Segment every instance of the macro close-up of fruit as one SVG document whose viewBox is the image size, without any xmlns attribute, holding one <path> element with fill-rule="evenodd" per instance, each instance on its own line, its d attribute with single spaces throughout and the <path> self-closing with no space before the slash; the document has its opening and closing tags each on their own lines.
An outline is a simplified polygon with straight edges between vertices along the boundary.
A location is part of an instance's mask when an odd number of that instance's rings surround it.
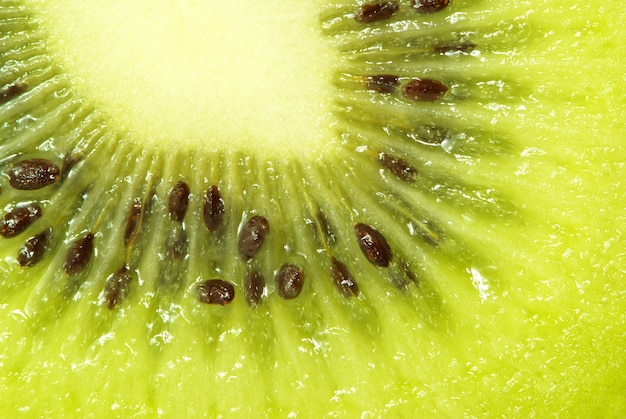
<svg viewBox="0 0 626 419">
<path fill-rule="evenodd" d="M 0 0 L 0 412 L 3 417 L 265 417 L 626 418 L 626 237 L 626 8 L 617 0 L 475 0 L 147 1 Z"/>
</svg>

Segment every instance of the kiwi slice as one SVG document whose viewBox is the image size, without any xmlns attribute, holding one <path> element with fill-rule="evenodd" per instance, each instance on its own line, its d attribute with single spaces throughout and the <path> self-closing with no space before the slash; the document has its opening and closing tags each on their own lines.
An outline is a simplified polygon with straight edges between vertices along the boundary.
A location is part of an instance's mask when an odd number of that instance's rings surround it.
<svg viewBox="0 0 626 419">
<path fill-rule="evenodd" d="M 625 417 L 626 324 L 624 211 L 626 83 L 623 73 L 626 11 L 618 0 L 432 0 L 267 2 L 237 1 L 138 1 L 1 0 L 0 4 L 0 393 L 0 411 L 8 416 L 231 417 Z"/>
</svg>

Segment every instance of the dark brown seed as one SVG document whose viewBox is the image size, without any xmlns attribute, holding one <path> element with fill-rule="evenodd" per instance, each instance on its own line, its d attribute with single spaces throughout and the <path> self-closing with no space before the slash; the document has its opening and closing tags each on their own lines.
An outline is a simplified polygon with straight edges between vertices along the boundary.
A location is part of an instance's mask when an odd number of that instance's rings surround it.
<svg viewBox="0 0 626 419">
<path fill-rule="evenodd" d="M 200 302 L 211 304 L 218 304 L 222 306 L 228 305 L 235 297 L 235 290 L 233 285 L 228 282 L 218 279 L 211 279 L 213 280 L 208 280 L 197 286 L 197 297 Z"/>
<path fill-rule="evenodd" d="M 448 92 L 448 87 L 440 81 L 429 79 L 412 79 L 403 87 L 403 93 L 405 97 L 411 100 L 421 102 L 428 102 L 437 100 L 443 97 Z"/>
<path fill-rule="evenodd" d="M 135 198 L 132 205 L 131 205 L 129 217 L 128 216 L 124 237 L 124 242 L 125 246 L 129 246 L 134 240 L 139 230 L 141 224 L 141 220 L 143 212 L 143 204 L 141 198 Z"/>
<path fill-rule="evenodd" d="M 354 278 L 345 264 L 332 256 L 330 271 L 335 284 L 344 297 L 348 298 L 359 295 L 359 288 Z"/>
<path fill-rule="evenodd" d="M 365 4 L 359 8 L 355 16 L 355 20 L 360 23 L 371 23 L 386 20 L 393 16 L 399 9 L 399 4 L 395 1 L 384 1 L 380 2 Z"/>
<path fill-rule="evenodd" d="M 13 165 L 9 172 L 9 179 L 12 187 L 19 190 L 36 190 L 55 183 L 60 177 L 60 172 L 59 167 L 52 162 L 45 159 L 36 158 L 21 161 Z"/>
<path fill-rule="evenodd" d="M 0 91 L 0 104 L 3 104 L 20 95 L 28 89 L 28 85 L 24 83 L 15 83 Z"/>
<path fill-rule="evenodd" d="M 249 306 L 254 307 L 258 307 L 261 302 L 265 286 L 265 280 L 262 274 L 257 270 L 249 271 L 244 279 L 244 292 L 246 300 Z"/>
<path fill-rule="evenodd" d="M 36 204 L 27 204 L 29 205 L 14 208 L 14 209 L 5 215 L 4 219 L 0 221 L 0 235 L 6 238 L 11 238 L 18 235 L 24 231 L 36 220 L 42 216 L 42 210 L 40 206 Z"/>
<path fill-rule="evenodd" d="M 93 254 L 94 246 L 93 247 L 94 235 L 90 232 L 84 237 L 74 242 L 67 251 L 64 263 L 64 270 L 68 275 L 73 276 L 82 272 L 88 264 Z"/>
<path fill-rule="evenodd" d="M 183 220 L 188 208 L 188 204 L 190 191 L 189 187 L 186 182 L 181 180 L 173 187 L 170 193 L 169 198 L 169 211 L 171 219 L 179 222 Z"/>
<path fill-rule="evenodd" d="M 181 227 L 175 229 L 168 235 L 166 245 L 166 252 L 168 257 L 176 261 L 181 260 L 185 257 L 187 253 L 187 249 L 188 241 L 186 233 Z"/>
<path fill-rule="evenodd" d="M 225 211 L 225 205 L 220 192 L 216 185 L 211 185 L 208 189 L 206 193 L 204 207 L 204 221 L 209 231 L 213 232 L 217 231 L 222 224 Z"/>
<path fill-rule="evenodd" d="M 301 293 L 304 283 L 305 276 L 301 268 L 292 264 L 284 264 L 278 272 L 276 276 L 278 288 L 278 292 L 281 297 L 288 300 L 296 298 Z"/>
<path fill-rule="evenodd" d="M 376 266 L 383 267 L 388 267 L 392 260 L 393 255 L 390 246 L 382 234 L 371 226 L 361 223 L 355 224 L 355 231 L 358 239 L 359 245 L 363 253 L 370 262 Z"/>
<path fill-rule="evenodd" d="M 413 0 L 413 9 L 420 13 L 427 14 L 437 12 L 442 10 L 446 8 L 450 4 L 450 0 Z"/>
<path fill-rule="evenodd" d="M 435 52 L 442 54 L 454 53 L 458 52 L 463 53 L 468 53 L 472 51 L 476 48 L 476 44 L 469 42 L 463 42 L 465 43 L 444 44 L 436 45 L 434 48 Z"/>
<path fill-rule="evenodd" d="M 379 161 L 381 165 L 392 173 L 400 179 L 406 181 L 414 181 L 417 172 L 414 167 L 404 160 L 388 154 L 383 152 L 379 153 Z"/>
<path fill-rule="evenodd" d="M 110 275 L 106 280 L 103 295 L 108 308 L 113 309 L 121 303 L 128 294 L 132 278 L 132 274 L 128 266 L 126 264 L 116 272 Z"/>
<path fill-rule="evenodd" d="M 399 77 L 392 75 L 377 75 L 373 76 L 368 76 L 366 80 L 366 85 L 367 89 L 375 91 L 379 93 L 387 93 L 387 94 L 395 92 L 396 89 L 399 84 Z"/>
<path fill-rule="evenodd" d="M 265 217 L 256 215 L 252 217 L 245 225 L 240 234 L 238 246 L 239 253 L 240 253 L 246 261 L 252 258 L 259 252 L 265 241 L 266 237 L 269 232 L 269 222 Z"/>
<path fill-rule="evenodd" d="M 52 230 L 48 229 L 32 237 L 30 237 L 20 249 L 18 253 L 17 260 L 22 267 L 28 267 L 33 266 L 39 262 L 43 257 L 48 249 L 51 231 Z"/>
</svg>

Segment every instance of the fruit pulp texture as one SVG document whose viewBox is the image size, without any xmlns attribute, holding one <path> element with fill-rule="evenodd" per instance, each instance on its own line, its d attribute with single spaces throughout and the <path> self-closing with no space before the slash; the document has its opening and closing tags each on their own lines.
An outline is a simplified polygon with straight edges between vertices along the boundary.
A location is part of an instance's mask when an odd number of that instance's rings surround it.
<svg viewBox="0 0 626 419">
<path fill-rule="evenodd" d="M 331 109 L 332 95 L 327 82 L 335 69 L 337 54 L 322 33 L 318 21 L 323 1 L 317 0 L 294 4 L 277 1 L 253 2 L 243 0 L 206 2 L 198 0 L 186 1 L 183 8 L 168 1 L 157 3 L 144 0 L 120 2 L 76 2 L 62 1 L 39 1 L 36 8 L 46 22 L 48 45 L 78 88 L 95 101 L 96 106 L 111 115 L 121 129 L 146 142 L 149 147 L 173 151 L 180 149 L 214 152 L 225 149 L 252 152 L 256 155 L 317 156 L 335 139 Z"/>
<path fill-rule="evenodd" d="M 624 123 L 614 116 L 626 114 L 623 96 L 624 10 L 618 1 L 530 1 L 505 6 L 496 1 L 479 1 L 478 17 L 525 22 L 529 41 L 495 57 L 485 53 L 486 67 L 460 65 L 453 70 L 468 77 L 494 68 L 501 79 L 516 81 L 522 100 L 460 104 L 466 112 L 489 116 L 491 130 L 508 133 L 517 155 L 511 160 L 488 155 L 467 160 L 463 175 L 504 190 L 524 213 L 524 223 L 504 225 L 487 217 L 472 216 L 471 207 L 442 208 L 463 247 L 457 257 L 472 253 L 472 246 L 493 263 L 459 270 L 454 257 L 429 261 L 440 299 L 439 306 L 417 292 L 406 294 L 372 281 L 361 281 L 362 304 L 337 299 L 335 289 L 321 281 L 311 297 L 290 302 L 274 299 L 253 312 L 237 298 L 228 308 L 199 306 L 194 299 L 185 299 L 154 316 L 150 294 L 133 294 L 125 308 L 111 313 L 97 305 L 93 295 L 62 303 L 64 314 L 42 322 L 22 310 L 46 266 L 37 266 L 28 271 L 16 269 L 7 257 L 1 268 L 6 293 L 0 305 L 1 410 L 22 413 L 151 415 L 157 413 L 193 416 L 220 413 L 244 416 L 261 412 L 278 415 L 350 414 L 361 410 L 374 416 L 428 414 L 483 416 L 509 415 L 546 417 L 560 412 L 585 416 L 623 416 L 626 315 L 623 281 L 625 268 L 624 211 Z M 87 18 L 79 11 L 109 7 L 93 2 L 77 4 L 31 2 L 51 36 L 50 49 L 87 99 L 106 110 L 117 124 L 150 147 L 165 132 L 177 142 L 193 136 L 192 152 L 220 139 L 197 134 L 212 131 L 197 114 L 200 104 L 223 118 L 201 95 L 181 102 L 175 92 L 197 90 L 187 84 L 196 80 L 206 89 L 205 74 L 196 75 L 199 57 L 178 71 L 170 57 L 185 61 L 180 46 L 206 31 L 174 37 L 172 56 L 161 56 L 156 45 L 145 49 L 148 57 L 135 61 L 134 44 L 110 34 L 116 42 L 82 52 L 70 46 L 81 36 L 57 29 Z M 137 16 L 137 27 L 150 35 L 147 45 L 185 26 L 168 26 L 165 20 L 186 13 L 177 9 L 149 20 L 162 25 L 140 23 L 147 12 L 119 17 L 113 9 L 100 11 L 114 30 L 129 16 Z M 325 119 L 332 89 L 326 84 L 307 94 L 313 103 L 324 102 L 318 117 Z M 230 114 L 241 114 L 247 105 L 263 108 L 267 103 L 254 97 L 224 105 Z M 102 74 L 89 63 L 80 64 L 80 55 L 119 62 Z M 321 80 L 328 76 L 328 53 L 317 38 L 310 43 L 319 46 Z M 267 122 L 233 120 L 215 125 L 240 125 L 258 133 Z M 462 23 L 473 11 L 470 2 L 458 1 L 468 12 L 448 17 Z M 248 70 L 235 60 L 220 77 Z M 203 57 L 235 57 L 228 50 L 215 54 L 204 51 Z M 229 138 L 239 135 L 220 128 L 214 137 Z M 174 103 L 184 109 L 180 114 L 163 105 Z M 100 87 L 87 85 L 101 76 L 105 80 Z M 164 116 L 168 124 L 155 123 L 153 115 Z M 135 125 L 118 111 L 141 121 Z M 125 2 L 127 8 L 140 7 L 141 3 Z M 320 29 L 314 20 L 304 26 Z M 156 14 L 162 9 L 144 6 Z M 325 122 L 320 135 L 327 136 Z"/>
</svg>

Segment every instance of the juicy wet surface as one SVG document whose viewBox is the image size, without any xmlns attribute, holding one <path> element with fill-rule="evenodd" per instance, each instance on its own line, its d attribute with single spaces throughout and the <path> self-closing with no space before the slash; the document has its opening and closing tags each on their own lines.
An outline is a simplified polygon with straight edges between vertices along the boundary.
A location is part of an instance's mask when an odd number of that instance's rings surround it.
<svg viewBox="0 0 626 419">
<path fill-rule="evenodd" d="M 141 0 L 118 2 L 85 1 L 78 4 L 70 0 L 56 1 L 36 1 L 53 54 L 81 92 L 94 100 L 97 107 L 109 115 L 113 124 L 153 147 L 169 150 L 188 149 L 217 150 L 225 148 L 244 151 L 254 148 L 256 155 L 290 156 L 294 154 L 315 158 L 337 139 L 332 127 L 332 86 L 328 83 L 335 69 L 336 53 L 321 33 L 319 22 L 321 0 L 292 3 L 277 1 L 252 2 L 244 0 L 209 2 L 196 0 L 186 1 L 184 8 L 168 2 L 158 3 Z"/>
</svg>

